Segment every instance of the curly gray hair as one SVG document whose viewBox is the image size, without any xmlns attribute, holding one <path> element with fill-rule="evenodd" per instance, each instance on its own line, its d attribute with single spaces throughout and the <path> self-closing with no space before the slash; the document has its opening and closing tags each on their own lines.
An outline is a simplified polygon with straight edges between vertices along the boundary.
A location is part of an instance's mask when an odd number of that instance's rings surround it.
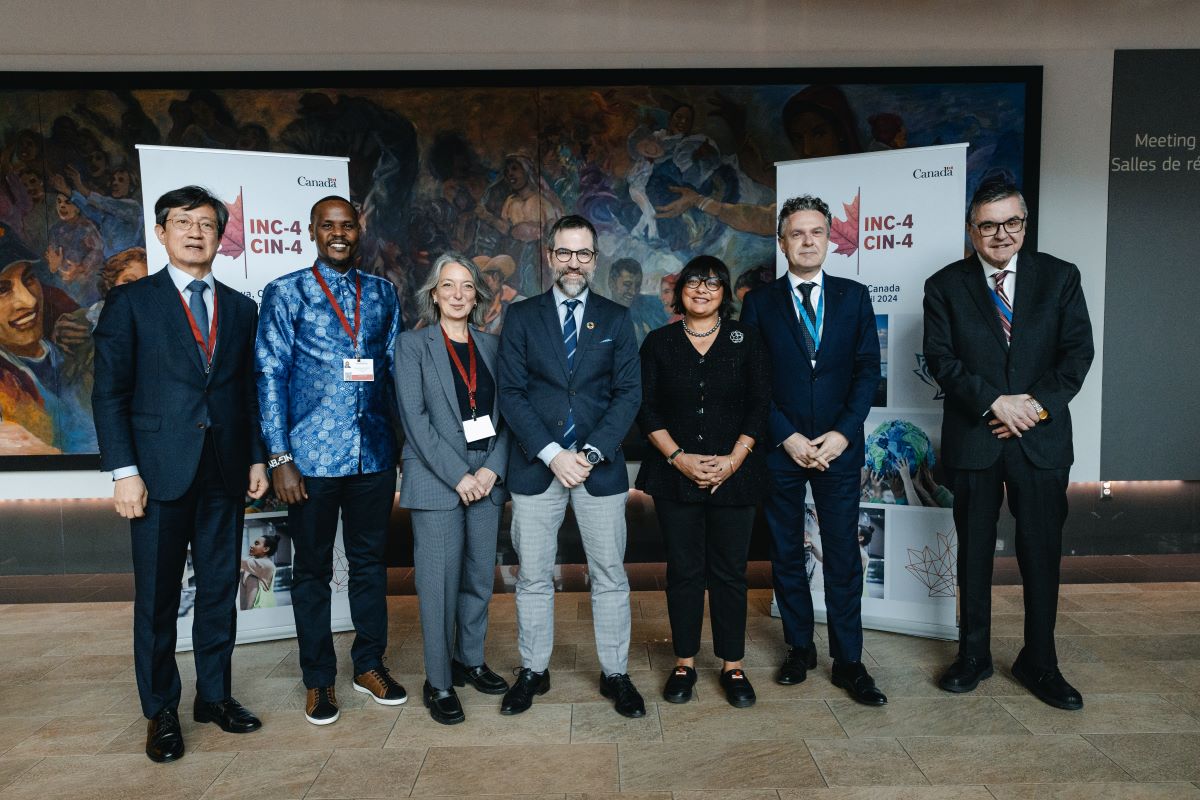
<svg viewBox="0 0 1200 800">
<path fill-rule="evenodd" d="M 426 280 L 417 293 L 416 300 L 420 318 L 428 324 L 436 324 L 440 318 L 440 312 L 433 300 L 433 295 L 441 278 L 442 271 L 445 266 L 452 263 L 463 267 L 469 272 L 475 288 L 476 304 L 469 314 L 468 322 L 477 327 L 482 326 L 487 310 L 492 303 L 494 296 L 476 264 L 461 253 L 450 251 L 443 254 L 436 259 Z"/>
</svg>

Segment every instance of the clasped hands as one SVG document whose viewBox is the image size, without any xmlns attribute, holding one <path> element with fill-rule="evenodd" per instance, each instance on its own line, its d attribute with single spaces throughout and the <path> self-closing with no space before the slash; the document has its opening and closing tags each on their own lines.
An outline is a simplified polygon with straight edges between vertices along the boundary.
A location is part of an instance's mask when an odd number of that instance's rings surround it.
<svg viewBox="0 0 1200 800">
<path fill-rule="evenodd" d="M 483 467 L 473 473 L 466 473 L 456 486 L 455 490 L 464 504 L 469 505 L 488 496 L 493 488 L 498 478 L 497 474 L 489 468 Z"/>
<path fill-rule="evenodd" d="M 831 463 L 845 451 L 849 443 L 847 437 L 836 431 L 830 431 L 812 439 L 808 438 L 797 432 L 785 439 L 782 445 L 786 453 L 798 466 L 826 471 Z"/>
<path fill-rule="evenodd" d="M 987 423 L 992 429 L 993 434 L 999 439 L 1007 439 L 1014 436 L 1020 438 L 1023 431 L 1030 430 L 1041 421 L 1038 415 L 1039 404 L 1030 394 L 1019 394 L 1015 395 L 1002 395 L 995 400 L 990 408 L 994 416 Z"/>
<path fill-rule="evenodd" d="M 721 455 L 705 455 L 686 453 L 680 453 L 674 460 L 674 466 L 701 489 L 709 489 L 711 494 L 740 467 L 740 462 L 735 460 L 735 454 Z"/>
</svg>

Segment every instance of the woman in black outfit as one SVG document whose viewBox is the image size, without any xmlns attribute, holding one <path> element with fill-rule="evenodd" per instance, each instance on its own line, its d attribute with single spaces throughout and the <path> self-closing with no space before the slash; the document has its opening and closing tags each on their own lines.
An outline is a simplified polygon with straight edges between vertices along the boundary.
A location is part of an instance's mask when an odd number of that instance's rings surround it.
<svg viewBox="0 0 1200 800">
<path fill-rule="evenodd" d="M 709 593 L 714 652 L 724 662 L 720 681 L 730 704 L 742 708 L 755 703 L 755 693 L 742 668 L 747 607 L 745 569 L 756 504 L 763 498 L 767 482 L 764 461 L 753 451 L 766 430 L 770 393 L 767 353 L 755 331 L 729 318 L 732 296 L 728 268 L 716 257 L 700 256 L 686 264 L 675 286 L 674 308 L 684 319 L 650 332 L 640 348 L 644 398 L 637 422 L 654 447 L 640 469 L 635 486 L 653 496 L 667 555 L 667 600 L 677 665 L 664 686 L 664 699 L 677 704 L 689 701 L 696 678 L 694 658 L 699 649 L 706 587 Z"/>
</svg>

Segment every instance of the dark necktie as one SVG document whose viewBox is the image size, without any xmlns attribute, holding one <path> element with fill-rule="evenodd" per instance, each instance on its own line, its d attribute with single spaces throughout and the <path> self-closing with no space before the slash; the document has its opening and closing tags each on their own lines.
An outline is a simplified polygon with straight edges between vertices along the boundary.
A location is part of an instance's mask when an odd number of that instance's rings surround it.
<svg viewBox="0 0 1200 800">
<path fill-rule="evenodd" d="M 801 293 L 803 311 L 815 328 L 816 322 L 816 314 L 811 302 L 811 293 L 816 284 L 812 282 L 802 282 L 797 285 L 797 290 Z M 816 359 L 817 348 L 815 341 L 807 325 L 801 321 L 801 329 L 810 360 Z"/>
<path fill-rule="evenodd" d="M 1005 279 L 1009 271 L 1007 270 L 999 270 L 992 276 L 994 281 L 996 293 L 1008 313 L 1006 314 L 997 306 L 997 313 L 1000 324 L 1005 336 L 1006 342 L 1011 342 L 1012 331 L 1012 327 L 1010 319 L 1012 312 L 1012 304 L 1006 293 L 1004 286 Z"/>
<path fill-rule="evenodd" d="M 582 301 L 578 300 L 565 300 L 562 305 L 568 310 L 563 326 L 563 341 L 567 359 L 568 371 L 573 373 L 575 355 L 577 350 L 578 334 L 577 324 L 575 318 L 575 311 Z M 575 427 L 573 416 L 573 410 L 569 408 L 564 431 L 560 441 L 561 446 L 569 450 L 574 448 L 576 444 Z"/>
<path fill-rule="evenodd" d="M 209 328 L 209 320 L 207 308 L 204 301 L 204 293 L 209 287 L 203 280 L 193 280 L 186 288 L 190 291 L 189 306 L 190 310 L 200 332 L 202 338 L 206 345 L 208 344 Z"/>
</svg>

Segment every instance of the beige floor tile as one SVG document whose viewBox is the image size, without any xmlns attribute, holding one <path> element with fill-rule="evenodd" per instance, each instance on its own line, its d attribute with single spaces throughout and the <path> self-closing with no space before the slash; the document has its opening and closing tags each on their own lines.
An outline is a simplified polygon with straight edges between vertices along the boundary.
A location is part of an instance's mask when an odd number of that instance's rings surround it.
<svg viewBox="0 0 1200 800">
<path fill-rule="evenodd" d="M 65 642 L 65 637 L 48 635 L 41 633 L 11 633 L 6 625 L 0 628 L 0 664 L 7 664 L 14 661 L 43 656 Z"/>
<path fill-rule="evenodd" d="M 97 655 L 125 655 L 131 653 L 133 648 L 133 637 L 132 630 L 124 631 L 102 630 L 86 630 L 72 633 L 51 650 L 46 651 L 45 655 L 56 656 Z"/>
<path fill-rule="evenodd" d="M 1125 734 L 1089 735 L 1085 738 L 1139 781 L 1200 781 L 1200 733 L 1152 733 L 1148 734 Z"/>
<path fill-rule="evenodd" d="M 227 752 L 262 749 L 283 750 L 330 750 L 340 748 L 382 748 L 399 715 L 399 709 L 343 710 L 337 723 L 323 726 L 309 724 L 300 711 L 261 712 L 263 728 L 251 734 L 227 734 L 212 724 L 196 726 L 191 737 L 184 728 L 185 740 L 194 751 Z"/>
<path fill-rule="evenodd" d="M 44 757 L 49 756 L 92 755 L 100 752 L 135 721 L 142 719 L 140 714 L 73 716 L 53 718 L 34 733 L 8 751 L 6 756 Z"/>
<path fill-rule="evenodd" d="M 993 613 L 991 631 L 991 635 L 995 637 L 1022 637 L 1024 633 L 1024 613 Z M 1064 614 L 1060 613 L 1056 621 L 1055 631 L 1058 636 L 1071 635 L 1086 635 L 1094 633 L 1108 631 L 1099 631 L 1087 625 L 1074 614 Z M 1086 617 L 1105 615 L 1082 615 Z"/>
<path fill-rule="evenodd" d="M 572 706 L 571 729 L 571 743 L 659 742 L 663 740 L 660 719 L 659 703 L 648 701 L 646 705 L 646 716 L 632 720 L 617 714 L 610 702 L 589 703 L 577 703 Z"/>
<path fill-rule="evenodd" d="M 413 790 L 413 796 L 436 795 L 468 795 L 494 793 L 498 790 L 519 794 L 562 792 L 614 792 L 619 791 L 617 746 L 610 744 L 563 744 L 534 746 L 508 745 L 485 747 L 433 747 L 429 749 Z"/>
<path fill-rule="evenodd" d="M 132 652 L 120 655 L 88 655 L 69 657 L 46 674 L 45 679 L 53 681 L 83 680 L 87 681 L 134 680 Z"/>
<path fill-rule="evenodd" d="M 723 739 L 719 741 L 694 741 L 658 744 L 619 744 L 620 756 L 621 787 L 623 791 L 671 790 L 736 790 L 801 786 L 823 786 L 824 782 L 803 741 L 740 741 Z"/>
<path fill-rule="evenodd" d="M 0 789 L 6 787 L 42 760 L 36 757 L 28 758 L 18 758 L 0 757 Z"/>
<path fill-rule="evenodd" d="M 806 743 L 813 758 L 829 786 L 877 786 L 928 785 L 928 781 L 895 738 L 862 738 L 853 740 L 807 739 Z"/>
<path fill-rule="evenodd" d="M 760 739 L 793 739 L 825 737 L 845 738 L 845 734 L 825 701 L 817 700 L 785 700 L 781 701 L 760 701 L 750 708 L 735 708 L 724 702 L 689 703 L 682 705 L 660 703 L 660 713 L 664 742 L 711 742 L 726 741 L 741 742 Z"/>
<path fill-rule="evenodd" d="M 765 789 L 708 791 L 702 790 L 692 790 L 676 791 L 672 793 L 647 793 L 646 797 L 653 797 L 659 794 L 669 795 L 675 800 L 778 800 L 779 792 L 773 789 Z M 613 800 L 619 800 L 627 795 L 623 794 Z"/>
<path fill-rule="evenodd" d="M 1063 620 L 1062 616 L 1056 629 L 1060 634 L 1091 633 L 1113 636 L 1160 634 L 1200 634 L 1200 617 L 1199 608 L 1185 611 L 1143 611 L 1075 612 L 1065 615 L 1085 630 L 1080 631 L 1064 630 L 1061 624 Z"/>
<path fill-rule="evenodd" d="M 25 684 L 36 683 L 70 659 L 69 657 L 59 656 L 40 656 L 36 657 L 16 658 L 3 662 L 4 683 L 9 684 Z"/>
<path fill-rule="evenodd" d="M 671 792 L 644 792 L 622 793 L 592 793 L 568 793 L 564 796 L 564 800 L 673 800 Z M 772 794 L 772 800 L 777 800 L 777 795 Z M 675 797 L 679 797 L 676 792 Z"/>
<path fill-rule="evenodd" d="M 995 800 L 984 786 L 963 785 L 950 787 L 918 786 L 875 786 L 868 788 L 835 787 L 824 789 L 780 789 L 779 794 L 781 800 Z"/>
<path fill-rule="evenodd" d="M 1183 731 L 1200 731 L 1200 721 L 1156 694 L 1084 694 L 1084 708 L 1080 711 L 1065 711 L 1050 706 L 1029 695 L 996 699 L 1003 707 L 1033 733 L 1042 734 L 1067 733 L 1145 733 Z"/>
<path fill-rule="evenodd" d="M 50 721 L 54 717 L 46 716 L 6 716 L 0 718 L 0 755 L 4 755 L 9 750 L 33 734 Z"/>
<path fill-rule="evenodd" d="M 872 656 L 878 664 L 889 666 L 920 664 L 947 665 L 953 661 L 957 653 L 958 646 L 956 642 L 920 638 L 895 634 L 868 631 L 864 635 L 864 650 Z"/>
<path fill-rule="evenodd" d="M 435 722 L 420 702 L 404 709 L 384 746 L 388 748 L 451 745 L 468 746 L 565 743 L 570 741 L 572 708 L 569 704 L 535 703 L 527 712 L 513 716 L 502 716 L 498 708 L 474 707 L 464 708 L 466 719 L 464 723 L 448 726 Z"/>
<path fill-rule="evenodd" d="M 1164 693 L 1160 695 L 1168 701 L 1182 709 L 1193 717 L 1200 720 L 1200 694 L 1194 693 L 1182 693 L 1178 694 L 1168 693 Z"/>
<path fill-rule="evenodd" d="M 127 685 L 116 683 L 83 683 L 76 681 L 47 681 L 38 682 L 36 691 L 31 691 L 29 685 L 0 683 L 0 719 L 11 716 L 52 716 L 101 714 L 116 702 L 127 697 L 129 689 Z"/>
<path fill-rule="evenodd" d="M 1189 612 L 1194 614 L 1200 611 L 1200 592 L 1194 591 L 1184 591 L 1168 592 L 1144 592 L 1135 599 L 1136 607 L 1147 609 L 1151 611 L 1172 612 Z"/>
<path fill-rule="evenodd" d="M 1076 635 L 1078 636 L 1056 636 L 1056 649 L 1060 666 L 1066 671 L 1066 664 L 1081 662 L 1094 662 L 1106 660 L 1123 660 L 1121 659 L 1108 659 L 1098 655 L 1092 648 L 1092 644 L 1107 637 Z M 993 660 L 1006 668 L 1012 663 L 1024 645 L 1023 638 L 1019 636 L 1009 637 L 995 636 L 992 641 Z"/>
<path fill-rule="evenodd" d="M 396 798 L 409 796 L 426 754 L 425 748 L 401 748 L 384 751 L 377 750 L 345 749 L 335 750 L 321 770 L 306 797 L 310 800 L 324 800 L 334 798 Z"/>
<path fill-rule="evenodd" d="M 945 696 L 936 698 L 890 698 L 886 706 L 876 708 L 861 705 L 848 698 L 830 700 L 829 705 L 849 737 L 956 736 L 990 736 L 1027 734 L 1027 730 L 991 697 Z"/>
<path fill-rule="evenodd" d="M 1150 666 L 1186 687 L 1193 692 L 1200 692 L 1200 660 L 1180 660 L 1174 661 L 1150 662 Z"/>
<path fill-rule="evenodd" d="M 988 787 L 996 800 L 1200 800 L 1200 788 L 1188 783 L 1080 783 L 1060 785 L 993 785 Z"/>
<path fill-rule="evenodd" d="M 1079 593 L 1073 594 L 1068 597 L 1060 595 L 1059 612 L 1065 612 L 1144 611 L 1150 608 L 1145 602 L 1147 595 L 1124 592 L 1116 593 Z"/>
<path fill-rule="evenodd" d="M 1064 677 L 1085 696 L 1085 703 L 1090 693 L 1121 693 L 1125 692 L 1144 693 L 1178 692 L 1187 690 L 1187 685 L 1171 677 L 1169 672 L 1155 669 L 1143 663 L 1117 662 L 1097 662 L 1093 663 L 1073 663 L 1064 670 Z M 1021 694 L 1025 691 L 1022 687 L 1011 694 Z"/>
<path fill-rule="evenodd" d="M 152 762 L 143 755 L 106 755 L 57 757 L 44 759 L 0 792 L 2 800 L 111 800 L 116 797 L 125 800 L 193 800 L 201 795 L 234 758 L 232 754 L 188 752 L 185 758 L 167 768 Z"/>
<path fill-rule="evenodd" d="M 318 751 L 298 751 L 256 750 L 239 753 L 203 795 L 201 800 L 291 800 L 304 797 L 329 757 L 330 753 Z"/>
<path fill-rule="evenodd" d="M 1093 656 L 1092 660 L 1119 662 L 1171 661 L 1183 660 L 1192 661 L 1200 660 L 1200 634 L 1182 634 L 1174 635 L 1161 634 L 1155 635 L 1105 636 L 1089 636 L 1069 637 Z M 1060 651 L 1060 661 L 1064 660 Z"/>
<path fill-rule="evenodd" d="M 1063 783 L 1089 781 L 1125 781 L 1129 776 L 1082 737 L 1076 736 L 1027 735 L 998 737 L 982 736 L 931 737 L 906 737 L 899 741 L 932 784 L 1025 783 Z"/>
</svg>

